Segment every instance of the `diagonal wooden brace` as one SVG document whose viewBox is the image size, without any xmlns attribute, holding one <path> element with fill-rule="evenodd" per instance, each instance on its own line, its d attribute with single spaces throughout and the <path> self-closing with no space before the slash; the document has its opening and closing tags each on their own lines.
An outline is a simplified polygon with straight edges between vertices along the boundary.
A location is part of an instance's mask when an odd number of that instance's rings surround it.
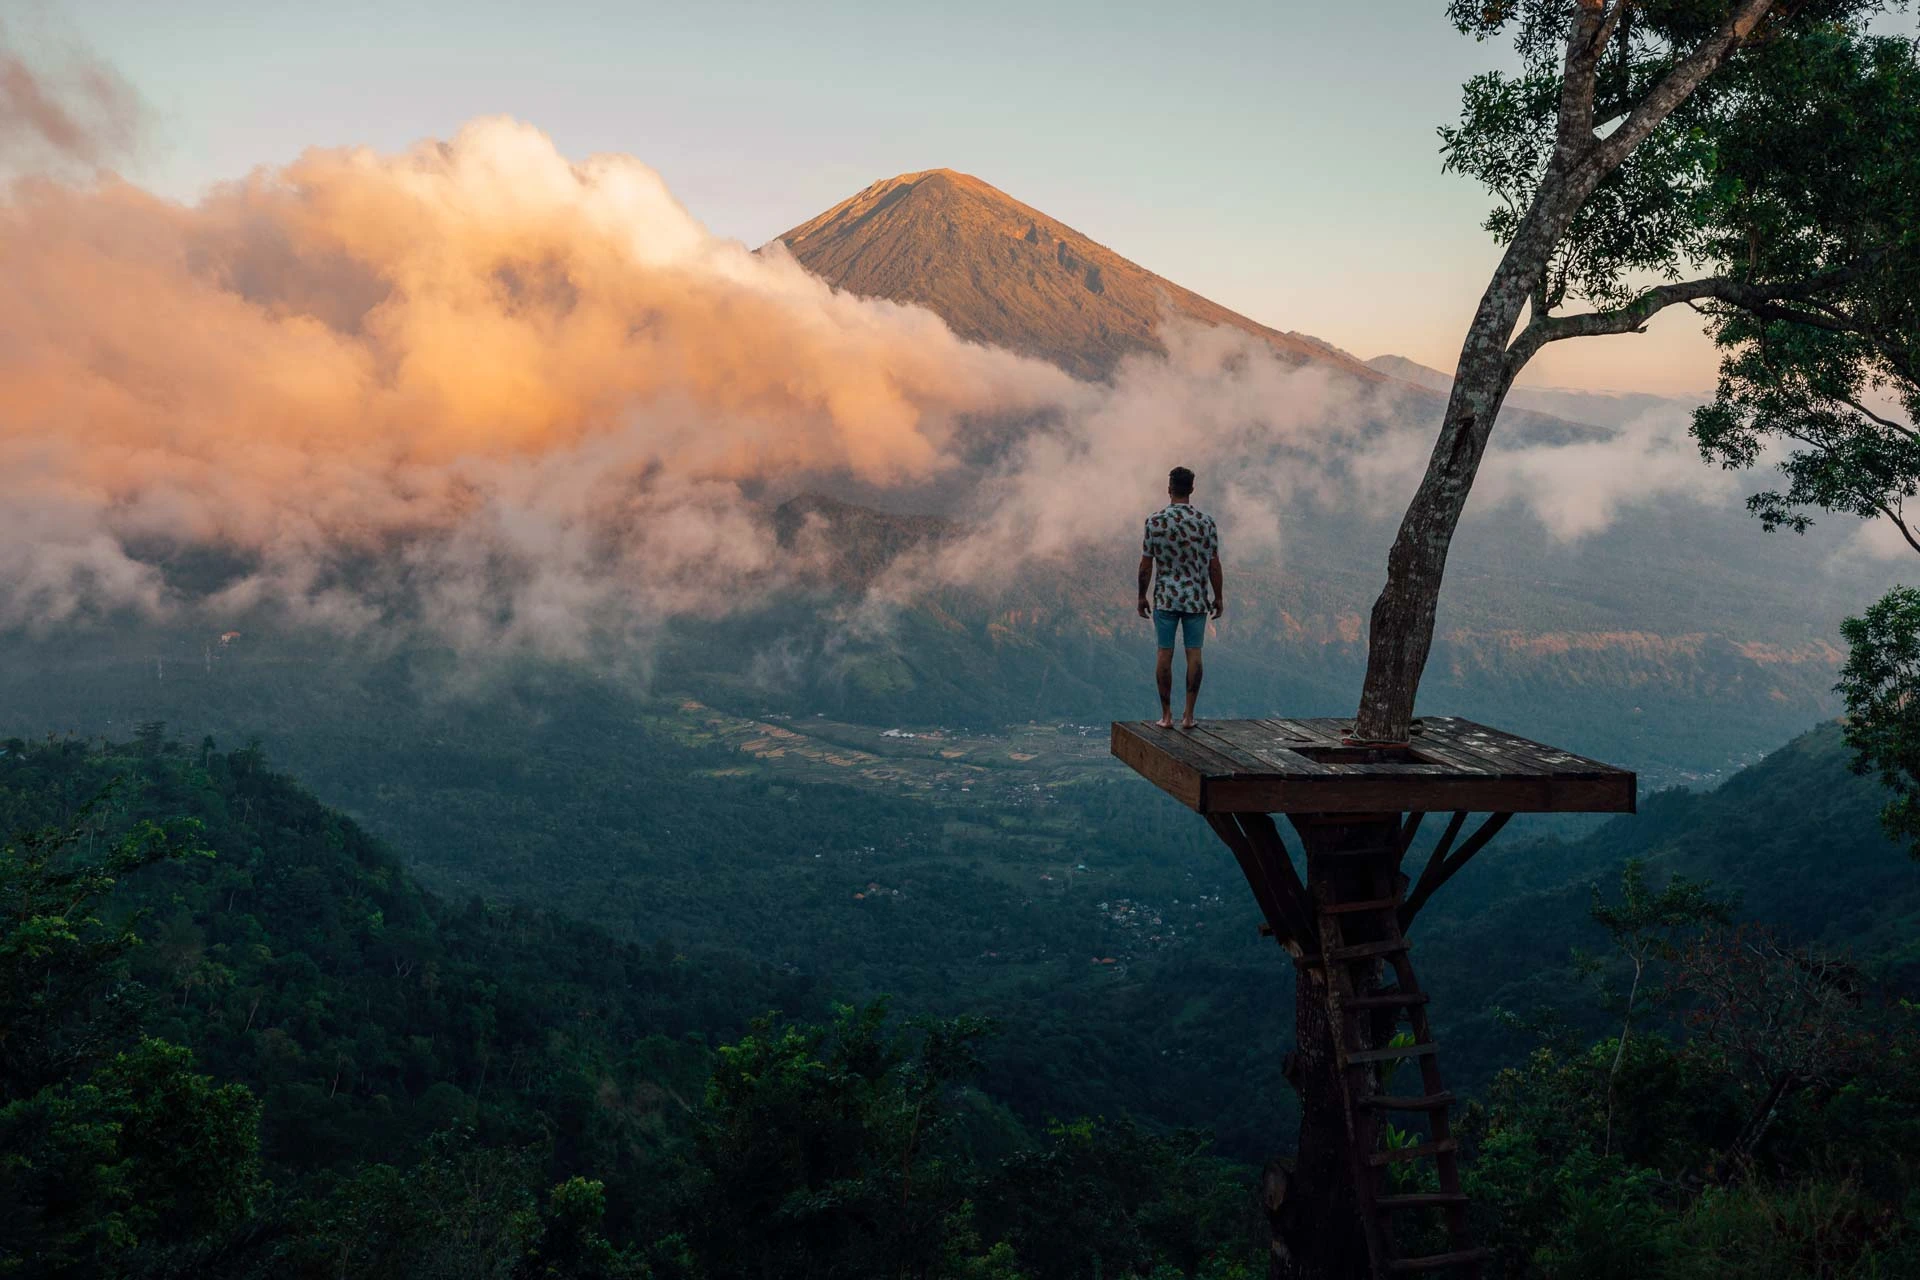
<svg viewBox="0 0 1920 1280">
<path fill-rule="evenodd" d="M 1513 817 L 1512 813 L 1491 813 L 1456 851 L 1452 847 L 1468 815 L 1456 811 L 1418 879 L 1399 911 L 1399 926 L 1404 931 L 1434 892 L 1456 873 L 1497 835 Z"/>
<path fill-rule="evenodd" d="M 1311 909 L 1303 886 L 1270 815 L 1249 813 L 1229 815 L 1207 814 L 1207 822 L 1235 856 L 1276 939 L 1297 959 L 1316 946 Z"/>
</svg>

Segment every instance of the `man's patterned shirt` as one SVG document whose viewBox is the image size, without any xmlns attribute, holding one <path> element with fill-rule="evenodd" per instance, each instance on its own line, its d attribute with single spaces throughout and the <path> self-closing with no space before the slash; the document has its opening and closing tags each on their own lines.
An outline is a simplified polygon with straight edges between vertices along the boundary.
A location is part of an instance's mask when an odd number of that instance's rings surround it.
<svg viewBox="0 0 1920 1280">
<path fill-rule="evenodd" d="M 1208 568 L 1220 545 L 1214 520 L 1187 503 L 1171 503 L 1146 519 L 1141 555 L 1153 558 L 1155 569 L 1153 604 L 1155 609 L 1184 613 L 1202 613 L 1208 611 Z"/>
</svg>

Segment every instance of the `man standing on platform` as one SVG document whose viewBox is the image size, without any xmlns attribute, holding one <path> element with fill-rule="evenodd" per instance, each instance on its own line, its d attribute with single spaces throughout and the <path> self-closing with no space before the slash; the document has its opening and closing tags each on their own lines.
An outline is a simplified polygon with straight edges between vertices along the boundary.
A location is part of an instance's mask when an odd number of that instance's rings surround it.
<svg viewBox="0 0 1920 1280">
<path fill-rule="evenodd" d="M 1173 655 L 1176 631 L 1181 634 L 1186 652 L 1186 701 L 1180 728 L 1191 729 L 1195 724 L 1195 706 L 1203 675 L 1202 650 L 1207 617 L 1220 618 L 1223 610 L 1223 580 L 1216 523 L 1190 504 L 1195 474 L 1185 467 L 1174 467 L 1168 476 L 1168 504 L 1147 518 L 1138 570 L 1138 614 L 1153 619 L 1157 635 L 1156 681 L 1161 705 L 1160 728 L 1173 728 L 1171 701 Z"/>
</svg>

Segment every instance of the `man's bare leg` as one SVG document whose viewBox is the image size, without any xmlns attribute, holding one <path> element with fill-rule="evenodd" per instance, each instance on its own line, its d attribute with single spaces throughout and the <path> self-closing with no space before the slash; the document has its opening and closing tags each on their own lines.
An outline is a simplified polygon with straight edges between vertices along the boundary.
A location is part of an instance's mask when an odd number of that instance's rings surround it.
<svg viewBox="0 0 1920 1280">
<path fill-rule="evenodd" d="M 1171 705 L 1173 650 L 1168 648 L 1157 649 L 1155 674 L 1161 709 L 1161 715 L 1157 723 L 1160 728 L 1173 728 Z"/>
<path fill-rule="evenodd" d="M 1196 725 L 1195 708 L 1203 677 L 1203 650 L 1189 648 L 1186 652 L 1186 692 L 1185 711 L 1180 728 L 1191 729 Z"/>
</svg>

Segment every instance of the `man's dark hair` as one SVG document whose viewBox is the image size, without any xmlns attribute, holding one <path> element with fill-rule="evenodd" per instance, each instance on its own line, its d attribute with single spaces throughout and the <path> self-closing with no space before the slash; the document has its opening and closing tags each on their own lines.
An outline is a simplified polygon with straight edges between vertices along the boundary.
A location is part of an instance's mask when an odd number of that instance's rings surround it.
<svg viewBox="0 0 1920 1280">
<path fill-rule="evenodd" d="M 1170 471 L 1168 479 L 1169 492 L 1177 496 L 1191 496 L 1194 484 L 1194 474 L 1189 468 L 1177 466 Z"/>
</svg>

